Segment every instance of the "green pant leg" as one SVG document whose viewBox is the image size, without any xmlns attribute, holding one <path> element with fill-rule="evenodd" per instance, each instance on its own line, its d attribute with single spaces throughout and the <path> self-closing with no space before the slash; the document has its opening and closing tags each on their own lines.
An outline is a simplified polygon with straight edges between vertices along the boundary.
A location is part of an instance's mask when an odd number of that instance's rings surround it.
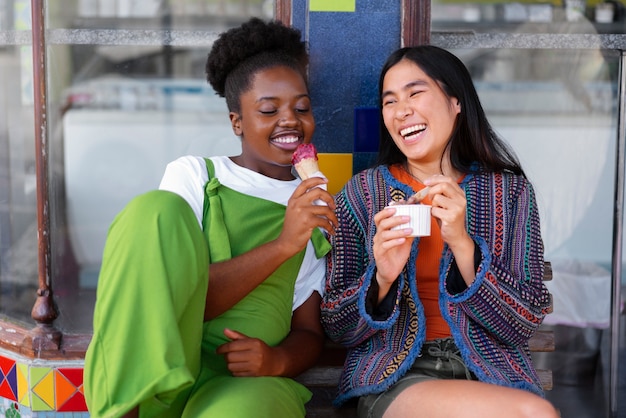
<svg viewBox="0 0 626 418">
<path fill-rule="evenodd" d="M 154 191 L 137 197 L 116 217 L 109 230 L 99 279 L 94 317 L 94 334 L 85 359 L 85 396 L 92 417 L 119 417 L 139 404 L 142 417 L 167 416 L 180 417 L 181 412 L 167 407 L 172 404 L 183 406 L 175 399 L 186 395 L 199 373 L 203 318 L 208 279 L 208 253 L 205 239 L 191 208 L 181 197 L 170 192 Z"/>
</svg>

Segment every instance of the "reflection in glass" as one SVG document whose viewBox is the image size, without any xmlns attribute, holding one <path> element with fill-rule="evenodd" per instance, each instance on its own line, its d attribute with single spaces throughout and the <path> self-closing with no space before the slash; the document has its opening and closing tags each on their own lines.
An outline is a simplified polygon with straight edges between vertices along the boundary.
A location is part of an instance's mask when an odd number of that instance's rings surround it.
<svg viewBox="0 0 626 418">
<path fill-rule="evenodd" d="M 432 10 L 432 19 L 431 26 L 433 32 L 513 33 L 570 33 L 587 34 L 626 33 L 626 19 L 622 2 L 596 0 L 532 1 L 523 2 L 511 1 L 476 1 L 468 2 L 452 0 L 433 0 L 431 4 Z"/>
<path fill-rule="evenodd" d="M 599 360 L 608 354 L 608 343 L 600 341 L 607 338 L 611 319 L 611 267 L 613 251 L 613 218 L 616 168 L 615 163 L 617 133 L 618 101 L 617 95 L 619 54 L 608 51 L 561 49 L 546 50 L 530 49 L 464 49 L 454 51 L 468 64 L 485 109 L 494 129 L 513 147 L 534 187 L 540 213 L 546 260 L 551 261 L 554 279 L 545 283 L 553 298 L 554 311 L 544 319 L 542 327 L 555 333 L 556 351 L 549 353 L 532 353 L 536 368 L 552 369 L 555 389 L 545 395 L 562 410 L 577 411 L 582 416 L 597 416 L 604 407 L 603 393 L 590 389 L 598 387 L 608 388 L 608 360 L 602 365 Z M 580 388 L 580 392 L 565 392 L 575 385 Z"/>
<path fill-rule="evenodd" d="M 0 314 L 22 322 L 32 322 L 30 315 L 38 285 L 37 239 L 34 136 L 32 68 L 32 54 L 29 46 L 0 46 L 0 75 L 2 73 L 0 93 Z"/>
<path fill-rule="evenodd" d="M 168 3 L 160 1 L 104 2 L 113 9 L 87 9 L 98 2 L 80 1 L 80 7 L 68 15 L 65 9 L 51 7 L 49 14 L 56 41 L 48 46 L 48 80 L 52 223 L 53 290 L 60 314 L 54 325 L 66 332 L 91 332 L 92 311 L 103 249 L 108 228 L 115 216 L 134 196 L 157 188 L 167 163 L 183 155 L 236 155 L 240 150 L 239 139 L 233 135 L 225 102 L 213 92 L 206 80 L 205 62 L 212 43 L 223 30 L 238 25 L 252 15 L 271 18 L 274 7 L 273 1 L 209 1 L 192 0 Z M 137 15 L 127 4 L 150 3 L 153 7 L 141 8 L 142 15 Z M 76 30 L 62 29 L 68 27 L 80 28 Z"/>
<path fill-rule="evenodd" d="M 614 154 L 617 128 L 617 55 L 590 50 L 542 50 L 499 49 L 495 50 L 455 50 L 469 67 L 486 111 L 496 131 L 508 141 L 519 155 L 528 175 L 535 185 L 541 212 L 547 259 L 567 258 L 597 262 L 606 267 L 610 266 L 612 250 L 612 205 L 614 189 Z"/>
<path fill-rule="evenodd" d="M 224 28 L 232 27 L 251 16 L 271 18 L 274 12 L 274 0 L 74 0 L 68 1 L 48 2 L 49 28 L 59 28 L 120 29 L 156 29 L 163 28 L 175 30 L 192 29 L 204 30 L 208 26 Z M 70 7 L 71 2 L 74 6 Z"/>
</svg>

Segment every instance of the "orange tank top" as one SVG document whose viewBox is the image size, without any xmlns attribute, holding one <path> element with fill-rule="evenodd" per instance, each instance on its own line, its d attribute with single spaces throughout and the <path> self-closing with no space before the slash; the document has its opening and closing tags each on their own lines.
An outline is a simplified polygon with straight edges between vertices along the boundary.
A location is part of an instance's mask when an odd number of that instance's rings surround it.
<svg viewBox="0 0 626 418">
<path fill-rule="evenodd" d="M 416 281 L 419 297 L 423 305 L 426 321 L 426 341 L 452 336 L 450 328 L 442 316 L 439 305 L 439 266 L 444 244 L 441 236 L 439 227 L 435 218 L 431 216 L 431 235 L 420 239 L 416 264 Z M 422 183 L 418 181 L 399 165 L 390 166 L 390 172 L 395 178 L 412 187 L 415 193 L 425 187 Z M 426 204 L 432 204 L 429 197 L 422 201 Z"/>
</svg>

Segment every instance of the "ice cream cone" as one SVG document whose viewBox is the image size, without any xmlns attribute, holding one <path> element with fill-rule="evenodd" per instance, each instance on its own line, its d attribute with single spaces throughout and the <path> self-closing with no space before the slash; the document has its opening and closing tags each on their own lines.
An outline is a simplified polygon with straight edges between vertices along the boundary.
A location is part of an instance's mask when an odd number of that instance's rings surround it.
<svg viewBox="0 0 626 418">
<path fill-rule="evenodd" d="M 313 177 L 320 177 L 325 178 L 324 174 L 319 169 L 317 154 L 317 152 L 313 144 L 309 143 L 303 144 L 298 146 L 294 152 L 292 158 L 292 163 L 302 181 Z M 325 205 L 327 204 L 319 199 L 314 204 L 321 205 Z M 326 190 L 326 184 L 316 186 Z"/>
<path fill-rule="evenodd" d="M 319 167 L 317 159 L 308 158 L 304 158 L 294 165 L 295 169 L 302 180 L 305 180 L 313 176 L 313 174 L 319 172 Z"/>
</svg>

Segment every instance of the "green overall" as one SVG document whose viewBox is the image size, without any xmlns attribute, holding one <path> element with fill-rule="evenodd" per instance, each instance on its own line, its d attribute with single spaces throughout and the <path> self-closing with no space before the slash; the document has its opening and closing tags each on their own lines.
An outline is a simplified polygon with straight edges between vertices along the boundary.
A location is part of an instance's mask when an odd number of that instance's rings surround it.
<svg viewBox="0 0 626 418">
<path fill-rule="evenodd" d="M 228 341 L 222 333 L 226 327 L 263 340 L 270 346 L 278 345 L 290 332 L 294 285 L 304 254 L 304 250 L 284 263 L 265 281 L 227 312 L 203 324 L 209 264 L 235 257 L 277 237 L 282 229 L 285 207 L 277 203 L 245 195 L 221 185 L 214 176 L 212 163 L 208 160 L 209 179 L 206 188 L 202 231 L 193 212 L 182 196 L 166 191 L 152 191 L 133 199 L 112 223 L 105 246 L 94 314 L 94 334 L 85 359 L 85 397 L 92 417 L 118 417 L 140 404 L 140 417 L 296 417 L 305 415 L 304 405 L 312 396 L 308 389 L 291 379 L 279 377 L 232 377 L 222 356 L 215 354 L 216 347 Z M 312 238 L 319 259 L 331 248 L 322 233 L 316 230 Z"/>
</svg>

